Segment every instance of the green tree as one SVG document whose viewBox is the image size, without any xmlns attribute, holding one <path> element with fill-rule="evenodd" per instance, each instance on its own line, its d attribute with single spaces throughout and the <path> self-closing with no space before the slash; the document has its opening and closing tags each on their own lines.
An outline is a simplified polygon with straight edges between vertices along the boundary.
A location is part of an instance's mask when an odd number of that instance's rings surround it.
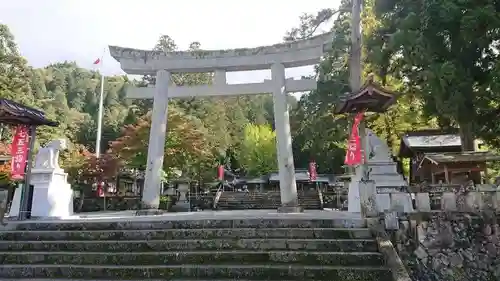
<svg viewBox="0 0 500 281">
<path fill-rule="evenodd" d="M 244 138 L 238 151 L 238 161 L 247 174 L 251 176 L 259 176 L 277 170 L 277 167 L 276 134 L 269 125 L 257 125 L 247 124 L 244 130 Z"/>
<path fill-rule="evenodd" d="M 317 89 L 303 96 L 291 116 L 291 125 L 294 136 L 293 140 L 294 156 L 297 167 L 307 167 L 309 161 L 313 159 L 317 162 L 319 172 L 342 172 L 343 159 L 345 154 L 346 138 L 348 131 L 348 119 L 344 116 L 337 116 L 333 114 L 334 106 L 345 93 L 350 91 L 348 82 L 349 77 L 348 58 L 350 43 L 350 14 L 341 12 L 334 22 L 332 28 L 334 35 L 331 51 L 325 54 L 325 58 L 316 68 L 316 75 L 319 81 Z M 292 29 L 285 37 L 285 41 L 303 39 L 313 35 L 319 25 L 324 24 L 335 12 L 330 9 L 319 10 L 315 16 L 306 14 L 300 18 L 301 22 L 299 27 Z M 338 10 L 347 10 L 350 5 L 349 1 L 343 1 Z"/>
<path fill-rule="evenodd" d="M 196 178 L 203 176 L 205 164 L 213 162 L 209 140 L 207 139 L 208 133 L 202 122 L 198 119 L 186 114 L 181 110 L 171 105 L 169 109 L 167 138 L 165 145 L 165 150 L 164 171 L 170 174 L 173 169 L 182 171 L 184 176 Z M 111 143 L 109 153 L 118 158 L 123 160 L 127 166 L 140 169 L 145 169 L 147 160 L 148 145 L 151 120 L 151 115 L 149 114 L 139 120 L 136 124 L 127 126 L 124 131 L 122 136 Z"/>
<path fill-rule="evenodd" d="M 28 66 L 26 60 L 20 55 L 16 44 L 14 38 L 7 25 L 0 24 L 0 97 L 16 101 L 29 106 L 34 106 L 34 98 L 32 94 L 31 83 L 31 78 L 32 74 L 31 70 Z"/>
<path fill-rule="evenodd" d="M 459 125 L 462 141 L 462 145 L 465 150 L 473 150 L 473 141 L 475 136 L 480 133 L 485 114 L 498 111 L 498 104 L 495 100 L 495 84 L 498 79 L 498 53 L 497 48 L 500 29 L 500 2 L 495 0 L 477 1 L 460 1 L 452 0 L 430 1 L 388 0 L 375 0 L 375 12 L 379 25 L 375 29 L 367 42 L 370 60 L 377 68 L 382 77 L 388 74 L 405 81 L 407 91 L 415 93 L 423 100 L 425 113 L 431 116 L 437 116 L 441 125 Z"/>
</svg>

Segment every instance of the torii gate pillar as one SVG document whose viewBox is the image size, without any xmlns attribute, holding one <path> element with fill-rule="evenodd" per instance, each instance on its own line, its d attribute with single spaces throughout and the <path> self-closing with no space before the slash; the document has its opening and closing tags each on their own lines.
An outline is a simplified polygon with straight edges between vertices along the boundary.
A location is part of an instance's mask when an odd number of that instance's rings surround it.
<svg viewBox="0 0 500 281">
<path fill-rule="evenodd" d="M 148 150 L 147 163 L 142 199 L 142 209 L 157 209 L 160 203 L 161 181 L 160 173 L 163 169 L 163 168 L 166 134 L 167 128 L 168 106 L 168 90 L 170 82 L 170 73 L 165 70 L 159 70 L 156 76 L 156 80 L 153 107 Z"/>
<path fill-rule="evenodd" d="M 273 90 L 274 118 L 276 134 L 278 163 L 280 186 L 280 193 L 282 205 L 278 210 L 280 212 L 293 212 L 302 211 L 299 206 L 298 201 L 294 162 L 292 148 L 292 144 L 287 96 L 286 88 L 285 69 L 284 64 L 276 63 L 271 66 L 272 81 L 274 85 Z"/>
</svg>

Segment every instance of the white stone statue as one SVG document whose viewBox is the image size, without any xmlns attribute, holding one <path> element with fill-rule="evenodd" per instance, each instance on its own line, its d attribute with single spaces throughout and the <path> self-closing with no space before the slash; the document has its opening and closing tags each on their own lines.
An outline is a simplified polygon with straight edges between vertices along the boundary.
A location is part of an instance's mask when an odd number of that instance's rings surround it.
<svg viewBox="0 0 500 281">
<path fill-rule="evenodd" d="M 40 148 L 35 158 L 35 162 L 34 167 L 36 169 L 52 169 L 57 170 L 61 169 L 58 162 L 59 158 L 60 151 L 67 149 L 66 139 L 57 139 L 51 141 L 44 147 Z"/>
<path fill-rule="evenodd" d="M 391 156 L 390 150 L 386 143 L 379 138 L 372 130 L 366 129 L 367 142 L 368 146 L 367 150 L 368 154 L 368 160 L 374 162 L 380 161 L 381 162 L 385 162 L 392 161 Z"/>
</svg>

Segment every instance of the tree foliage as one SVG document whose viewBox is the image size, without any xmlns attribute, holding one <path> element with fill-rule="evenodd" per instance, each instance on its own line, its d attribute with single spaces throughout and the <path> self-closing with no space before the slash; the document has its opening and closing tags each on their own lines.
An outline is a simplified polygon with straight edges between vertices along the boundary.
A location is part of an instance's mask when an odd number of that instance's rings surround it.
<svg viewBox="0 0 500 281">
<path fill-rule="evenodd" d="M 272 171 L 276 171 L 277 169 L 276 134 L 269 125 L 257 125 L 247 124 L 244 130 L 244 138 L 241 144 L 238 155 L 238 161 L 247 175 L 256 176 L 267 174 Z"/>
<path fill-rule="evenodd" d="M 180 109 L 170 105 L 169 110 L 167 132 L 167 137 L 165 145 L 164 160 L 164 171 L 168 173 L 174 169 L 182 171 L 185 176 L 196 176 L 201 171 L 196 171 L 193 167 L 199 167 L 208 162 L 213 162 L 211 151 L 211 143 L 209 132 L 203 125 L 202 121 L 192 116 L 187 115 Z M 147 161 L 147 156 L 151 119 L 151 114 L 148 114 L 133 125 L 129 125 L 125 128 L 121 137 L 111 143 L 108 153 L 113 155 L 119 159 L 123 159 L 124 164 L 132 168 L 141 169 L 145 169 Z"/>
<path fill-rule="evenodd" d="M 500 25 L 500 2 L 494 0 L 478 1 L 464 1 L 448 0 L 432 1 L 376 0 L 374 10 L 379 23 L 367 41 L 370 61 L 377 66 L 381 76 L 391 75 L 405 82 L 407 92 L 416 94 L 423 102 L 423 110 L 429 116 L 436 116 L 442 126 L 460 126 L 463 147 L 468 150 L 472 150 L 474 137 L 490 131 L 491 123 L 483 116 L 499 112 L 497 100 L 498 96 L 497 86 L 498 76 L 498 44 Z"/>
</svg>

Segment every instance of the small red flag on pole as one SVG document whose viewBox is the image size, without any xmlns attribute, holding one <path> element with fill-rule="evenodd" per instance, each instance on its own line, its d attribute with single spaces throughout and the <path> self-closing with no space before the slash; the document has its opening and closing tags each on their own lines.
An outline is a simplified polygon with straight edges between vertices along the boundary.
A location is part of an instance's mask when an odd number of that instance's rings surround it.
<svg viewBox="0 0 500 281">
<path fill-rule="evenodd" d="M 224 167 L 223 165 L 219 165 L 218 168 L 218 180 L 222 181 L 224 178 Z"/>
<path fill-rule="evenodd" d="M 101 59 L 99 58 L 95 60 L 93 64 L 96 65 L 100 63 L 101 61 Z"/>
</svg>

